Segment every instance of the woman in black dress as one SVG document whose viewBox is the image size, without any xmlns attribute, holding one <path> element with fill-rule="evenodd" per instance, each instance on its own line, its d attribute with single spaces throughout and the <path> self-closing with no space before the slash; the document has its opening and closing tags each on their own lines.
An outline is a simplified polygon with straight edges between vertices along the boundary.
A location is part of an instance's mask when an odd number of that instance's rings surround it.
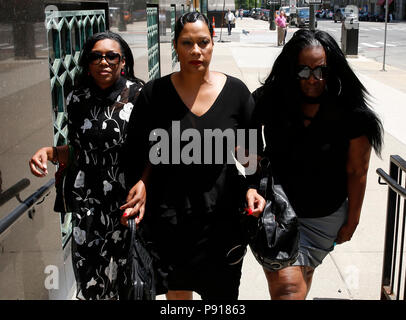
<svg viewBox="0 0 406 320">
<path fill-rule="evenodd" d="M 256 104 L 257 117 L 264 126 L 264 135 L 266 144 L 265 155 L 270 158 L 273 173 L 284 189 L 298 217 L 300 238 L 299 257 L 293 265 L 277 271 L 265 270 L 272 299 L 305 299 L 310 289 L 315 268 L 321 264 L 326 255 L 334 249 L 334 245 L 350 241 L 358 225 L 366 186 L 368 168 L 372 147 L 379 154 L 381 149 L 383 130 L 381 122 L 377 116 L 369 107 L 367 101 L 367 91 L 350 67 L 344 55 L 333 38 L 324 31 L 298 30 L 284 47 L 274 64 L 271 72 L 264 85 L 253 93 Z"/>
<path fill-rule="evenodd" d="M 206 17 L 197 12 L 182 15 L 175 26 L 175 44 L 180 64 L 180 71 L 147 83 L 140 96 L 136 109 L 131 117 L 128 132 L 128 155 L 130 162 L 126 176 L 132 186 L 140 175 L 132 168 L 138 168 L 141 161 L 146 169 L 142 181 L 147 185 L 147 198 L 144 218 L 139 228 L 146 240 L 152 241 L 161 265 L 167 268 L 168 299 L 192 299 L 192 290 L 201 295 L 202 299 L 237 299 L 243 258 L 246 248 L 244 244 L 242 227 L 239 222 L 239 198 L 243 197 L 242 179 L 239 175 L 231 155 L 235 148 L 228 144 L 235 136 L 238 128 L 245 132 L 250 126 L 254 104 L 248 89 L 241 81 L 225 74 L 209 70 L 213 48 L 212 29 Z M 223 133 L 230 134 L 231 140 L 223 139 Z M 261 209 L 256 201 L 254 211 Z M 137 205 L 136 211 L 145 204 Z"/>
<path fill-rule="evenodd" d="M 67 166 L 74 162 L 78 164 L 68 173 L 74 176 L 72 211 L 73 236 L 72 243 L 72 257 L 77 285 L 77 297 L 88 299 L 117 299 L 119 295 L 121 268 L 126 262 L 126 257 L 128 253 L 127 230 L 120 222 L 122 212 L 120 207 L 126 202 L 126 193 L 122 155 L 123 144 L 126 139 L 129 118 L 142 86 L 143 82 L 134 76 L 133 67 L 134 63 L 131 51 L 127 43 L 118 35 L 111 32 L 105 32 L 94 35 L 88 39 L 84 46 L 79 63 L 82 69 L 74 90 L 67 96 L 68 130 L 68 145 L 42 148 L 36 152 L 30 161 L 30 167 L 33 174 L 43 178 L 47 173 L 47 160 Z"/>
</svg>

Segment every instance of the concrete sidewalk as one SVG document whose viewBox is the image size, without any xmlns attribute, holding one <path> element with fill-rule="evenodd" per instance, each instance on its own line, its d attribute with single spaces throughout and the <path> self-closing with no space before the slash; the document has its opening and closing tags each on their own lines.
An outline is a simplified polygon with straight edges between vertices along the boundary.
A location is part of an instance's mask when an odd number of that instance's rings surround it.
<svg viewBox="0 0 406 320">
<path fill-rule="evenodd" d="M 381 71 L 383 65 L 360 56 L 348 60 L 350 64 L 372 96 L 371 105 L 383 121 L 385 129 L 385 143 L 381 160 L 374 153 L 371 158 L 367 188 L 360 223 L 351 241 L 336 247 L 335 251 L 328 255 L 321 266 L 316 269 L 312 287 L 307 299 L 380 299 L 380 292 L 386 212 L 387 187 L 378 184 L 377 168 L 382 168 L 388 173 L 390 155 L 397 154 L 406 159 L 406 131 L 402 125 L 406 116 L 406 71 L 386 66 L 386 72 Z M 237 26 L 229 37 L 223 28 L 222 42 L 218 42 L 220 29 L 216 29 L 215 46 L 211 69 L 223 72 L 243 80 L 251 91 L 255 90 L 267 76 L 275 59 L 282 49 L 276 46 L 276 31 L 268 31 L 268 23 L 245 18 L 237 21 Z M 243 273 L 240 291 L 240 299 L 248 299 L 265 300 L 269 299 L 267 284 L 263 271 L 249 251 L 243 264 Z M 288 33 L 292 33 L 298 29 L 292 28 Z"/>
</svg>

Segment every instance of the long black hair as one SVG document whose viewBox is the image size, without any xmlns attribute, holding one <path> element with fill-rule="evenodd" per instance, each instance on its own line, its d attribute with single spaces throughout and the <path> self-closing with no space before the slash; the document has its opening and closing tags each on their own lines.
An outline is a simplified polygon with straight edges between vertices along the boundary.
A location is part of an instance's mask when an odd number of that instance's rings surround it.
<svg viewBox="0 0 406 320">
<path fill-rule="evenodd" d="M 85 43 L 79 60 L 79 64 L 80 70 L 78 75 L 75 80 L 75 87 L 83 87 L 87 85 L 92 82 L 92 78 L 89 74 L 89 55 L 94 46 L 97 42 L 101 40 L 108 39 L 116 41 L 120 45 L 122 56 L 125 60 L 124 73 L 124 77 L 129 80 L 136 83 L 140 83 L 144 84 L 144 81 L 138 78 L 134 74 L 134 59 L 130 48 L 126 41 L 119 35 L 113 32 L 109 31 L 93 34 Z"/>
<path fill-rule="evenodd" d="M 180 34 L 184 27 L 186 23 L 193 23 L 199 20 L 205 23 L 208 27 L 211 37 L 212 39 L 213 37 L 213 26 L 205 15 L 199 12 L 195 11 L 196 12 L 188 12 L 183 14 L 177 21 L 175 25 L 175 36 L 174 40 L 176 45 Z"/>
<path fill-rule="evenodd" d="M 378 156 L 380 156 L 383 140 L 383 126 L 377 115 L 371 109 L 368 102 L 369 98 L 369 93 L 352 70 L 347 61 L 345 56 L 332 36 L 325 31 L 317 30 L 313 31 L 306 29 L 300 29 L 293 36 L 284 46 L 280 54 L 275 61 L 271 71 L 258 94 L 258 103 L 266 107 L 269 103 L 280 105 L 286 105 L 287 108 L 297 108 L 301 93 L 299 83 L 297 76 L 298 58 L 301 51 L 305 48 L 315 46 L 321 46 L 324 48 L 327 60 L 328 72 L 326 84 L 326 92 L 329 99 L 334 101 L 344 108 L 356 109 L 367 115 L 369 122 L 366 134 L 371 144 Z"/>
</svg>

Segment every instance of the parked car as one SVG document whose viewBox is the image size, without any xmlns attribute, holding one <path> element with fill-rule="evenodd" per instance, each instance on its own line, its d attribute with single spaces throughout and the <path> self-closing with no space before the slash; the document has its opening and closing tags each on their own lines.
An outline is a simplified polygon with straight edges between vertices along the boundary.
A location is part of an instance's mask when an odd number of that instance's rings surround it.
<svg viewBox="0 0 406 320">
<path fill-rule="evenodd" d="M 304 27 L 309 26 L 309 22 L 310 14 L 309 7 L 297 7 L 296 9 L 296 13 L 292 19 L 292 24 L 295 25 L 300 28 L 300 27 Z M 315 27 L 317 27 L 317 21 L 315 21 Z"/>
<path fill-rule="evenodd" d="M 243 17 L 249 17 L 250 10 L 246 9 L 244 9 L 243 12 Z"/>
<path fill-rule="evenodd" d="M 259 19 L 262 9 L 260 8 L 253 8 L 252 10 L 251 8 L 250 16 L 255 19 Z"/>
<path fill-rule="evenodd" d="M 334 22 L 337 23 L 337 21 L 340 21 L 341 22 L 345 20 L 345 8 L 340 8 L 336 10 L 333 17 Z"/>
<path fill-rule="evenodd" d="M 253 18 L 256 19 L 261 19 L 261 17 L 263 14 L 263 9 L 259 8 L 260 9 L 257 9 L 255 14 Z"/>
<path fill-rule="evenodd" d="M 147 16 L 146 15 L 146 11 L 141 9 L 131 11 L 132 21 L 141 21 L 146 20 Z"/>
<path fill-rule="evenodd" d="M 296 20 L 297 18 L 297 24 L 296 24 L 299 28 L 304 27 L 308 27 L 310 22 L 310 14 L 309 7 L 300 7 L 298 8 L 297 9 L 297 15 Z M 315 26 L 317 29 L 317 20 L 315 17 Z"/>
<path fill-rule="evenodd" d="M 361 10 L 359 13 L 359 18 L 358 16 L 359 21 L 369 21 L 370 15 L 367 11 Z"/>
<path fill-rule="evenodd" d="M 333 15 L 333 12 L 331 10 L 327 9 L 322 9 L 319 14 L 318 16 L 317 16 L 317 12 L 316 15 L 319 19 L 332 19 Z"/>
<path fill-rule="evenodd" d="M 309 25 L 309 16 L 310 16 L 308 7 L 304 7 L 300 8 L 301 7 L 297 8 L 296 26 L 300 27 L 304 27 Z"/>
<path fill-rule="evenodd" d="M 327 13 L 330 11 L 327 9 L 323 9 L 315 11 L 315 14 L 316 18 L 322 19 L 326 19 L 327 17 Z"/>
<path fill-rule="evenodd" d="M 377 14 L 373 16 L 373 20 L 371 21 L 381 22 L 385 22 L 385 18 L 384 14 Z"/>
<path fill-rule="evenodd" d="M 265 21 L 269 21 L 270 11 L 269 9 L 263 9 L 261 19 Z"/>
</svg>

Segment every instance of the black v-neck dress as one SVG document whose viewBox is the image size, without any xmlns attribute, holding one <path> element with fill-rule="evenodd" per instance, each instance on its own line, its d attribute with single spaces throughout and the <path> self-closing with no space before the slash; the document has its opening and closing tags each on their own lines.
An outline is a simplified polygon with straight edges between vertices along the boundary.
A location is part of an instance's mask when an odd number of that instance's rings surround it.
<svg viewBox="0 0 406 320">
<path fill-rule="evenodd" d="M 240 129 L 247 135 L 247 129 L 256 127 L 250 122 L 255 104 L 248 89 L 239 79 L 228 76 L 224 86 L 212 106 L 202 116 L 197 116 L 188 109 L 178 94 L 169 75 L 162 78 L 149 82 L 142 91 L 130 119 L 128 130 L 127 153 L 130 160 L 126 173 L 126 180 L 130 183 L 129 187 L 136 183 L 140 173 L 138 169 L 160 156 L 161 163 L 156 164 L 152 163 L 152 172 L 147 190 L 147 203 L 145 217 L 140 226 L 144 236 L 153 243 L 164 269 L 168 271 L 167 281 L 170 290 L 192 290 L 198 292 L 204 298 L 237 298 L 240 278 L 244 246 L 226 256 L 230 250 L 243 243 L 243 226 L 239 224 L 240 216 L 239 208 L 245 198 L 244 177 L 238 174 L 235 164 L 227 160 L 234 148 L 223 139 L 222 148 L 212 140 L 213 144 L 210 149 L 204 135 L 214 134 L 217 138 L 222 136 L 225 132 L 230 135 Z M 168 132 L 169 139 L 165 138 L 162 132 Z"/>
</svg>

